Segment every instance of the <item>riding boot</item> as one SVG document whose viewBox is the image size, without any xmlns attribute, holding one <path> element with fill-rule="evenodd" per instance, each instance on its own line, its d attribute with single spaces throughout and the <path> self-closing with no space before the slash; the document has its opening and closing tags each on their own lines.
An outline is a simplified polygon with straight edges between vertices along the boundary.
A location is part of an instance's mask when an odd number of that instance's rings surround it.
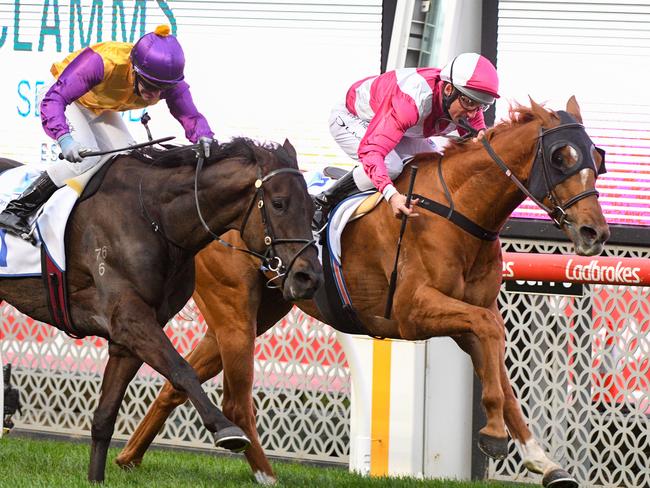
<svg viewBox="0 0 650 488">
<path fill-rule="evenodd" d="M 9 202 L 6 207 L 0 214 L 0 228 L 4 228 L 9 232 L 28 241 L 33 242 L 33 238 L 31 235 L 31 228 L 28 222 L 29 217 L 35 213 L 48 199 L 58 188 L 50 178 L 47 172 L 43 172 L 18 198 Z"/>
<path fill-rule="evenodd" d="M 320 230 L 325 225 L 329 211 L 346 198 L 360 192 L 354 180 L 352 171 L 351 170 L 335 182 L 335 184 L 320 194 L 313 197 L 315 209 L 312 225 L 313 230 Z"/>
</svg>

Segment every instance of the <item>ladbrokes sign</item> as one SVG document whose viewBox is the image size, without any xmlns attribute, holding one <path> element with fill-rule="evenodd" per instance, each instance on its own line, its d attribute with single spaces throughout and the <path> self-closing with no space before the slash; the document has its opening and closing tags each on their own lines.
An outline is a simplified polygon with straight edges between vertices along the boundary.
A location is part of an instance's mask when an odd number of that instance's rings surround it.
<svg viewBox="0 0 650 488">
<path fill-rule="evenodd" d="M 615 284 L 639 284 L 641 281 L 640 274 L 641 268 L 625 266 L 622 261 L 615 262 L 617 264 L 607 265 L 600 264 L 598 259 L 594 259 L 588 264 L 574 264 L 574 259 L 569 259 L 565 268 L 566 278 L 568 281 L 591 282 L 605 282 Z"/>
<path fill-rule="evenodd" d="M 502 273 L 503 279 L 507 281 L 516 280 L 567 283 L 593 283 L 650 286 L 650 260 L 641 258 L 589 257 L 542 254 L 518 253 L 504 253 L 503 258 Z"/>
</svg>

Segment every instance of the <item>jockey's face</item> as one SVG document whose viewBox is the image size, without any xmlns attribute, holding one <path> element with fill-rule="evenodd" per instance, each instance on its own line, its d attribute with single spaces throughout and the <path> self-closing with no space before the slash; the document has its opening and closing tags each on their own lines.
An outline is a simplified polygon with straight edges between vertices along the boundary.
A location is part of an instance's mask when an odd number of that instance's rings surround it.
<svg viewBox="0 0 650 488">
<path fill-rule="evenodd" d="M 170 84 L 166 85 L 162 85 L 156 84 L 148 80 L 141 76 L 137 75 L 135 81 L 136 85 L 135 90 L 137 94 L 147 102 L 154 102 L 159 100 L 163 91 L 174 86 Z"/>
<path fill-rule="evenodd" d="M 138 91 L 141 98 L 148 102 L 158 100 L 161 94 L 161 90 L 158 88 L 154 88 L 145 83 L 141 80 L 138 80 L 137 84 L 138 86 Z"/>
<path fill-rule="evenodd" d="M 465 102 L 470 101 L 469 103 L 462 103 L 460 98 L 465 96 L 461 94 L 462 95 L 456 97 L 449 107 L 449 114 L 454 122 L 455 123 L 461 118 L 472 119 L 477 113 L 481 109 L 481 105 L 466 97 Z M 452 84 L 446 84 L 444 89 L 445 91 L 445 95 L 450 96 L 453 90 Z"/>
</svg>

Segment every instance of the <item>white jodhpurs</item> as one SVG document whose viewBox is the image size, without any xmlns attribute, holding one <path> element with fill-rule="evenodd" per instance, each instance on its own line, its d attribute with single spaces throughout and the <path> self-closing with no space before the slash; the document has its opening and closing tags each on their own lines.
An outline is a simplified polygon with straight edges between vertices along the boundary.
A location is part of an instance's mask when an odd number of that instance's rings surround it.
<svg viewBox="0 0 650 488">
<path fill-rule="evenodd" d="M 108 111 L 98 115 L 75 102 L 67 107 L 65 114 L 68 123 L 71 129 L 71 134 L 74 139 L 89 149 L 102 151 L 124 147 L 135 144 L 135 142 L 119 113 Z M 80 163 L 73 163 L 66 160 L 59 160 L 53 163 L 47 170 L 48 175 L 57 186 L 63 186 L 68 179 L 73 178 L 92 169 L 101 161 L 107 159 L 100 156 L 84 158 Z"/>
<path fill-rule="evenodd" d="M 334 108 L 331 112 L 329 121 L 330 131 L 335 140 L 345 153 L 355 160 L 359 162 L 358 151 L 360 143 L 368 127 L 369 122 L 361 119 L 349 112 L 345 106 L 341 105 Z M 418 153 L 436 151 L 436 144 L 428 138 L 414 138 L 404 136 L 393 150 L 388 153 L 384 159 L 389 176 L 393 181 L 400 175 L 403 169 L 403 160 Z M 375 187 L 360 164 L 353 169 L 353 178 L 358 188 L 363 191 L 371 189 Z"/>
<path fill-rule="evenodd" d="M 71 136 L 84 146 L 92 150 L 104 151 L 133 145 L 135 142 L 121 116 L 118 112 L 108 111 L 98 115 L 75 101 L 67 107 L 65 112 L 66 120 L 71 130 Z M 48 167 L 47 172 L 54 183 L 61 188 L 67 180 L 87 172 L 93 168 L 101 161 L 105 161 L 108 157 L 95 156 L 86 158 L 78 163 L 72 163 L 66 160 L 57 160 Z M 52 85 L 43 87 L 39 94 L 39 105 L 48 89 Z"/>
</svg>

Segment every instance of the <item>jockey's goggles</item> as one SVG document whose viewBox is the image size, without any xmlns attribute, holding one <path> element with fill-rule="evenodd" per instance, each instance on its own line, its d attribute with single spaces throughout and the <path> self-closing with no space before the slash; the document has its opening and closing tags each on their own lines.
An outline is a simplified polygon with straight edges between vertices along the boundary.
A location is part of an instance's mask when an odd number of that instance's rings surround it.
<svg viewBox="0 0 650 488">
<path fill-rule="evenodd" d="M 166 84 L 160 83 L 155 83 L 151 81 L 140 75 L 136 76 L 136 83 L 140 84 L 143 90 L 151 92 L 163 91 L 172 87 L 177 83 Z"/>
<path fill-rule="evenodd" d="M 467 111 L 473 111 L 478 109 L 483 112 L 487 111 L 490 108 L 491 104 L 487 104 L 479 102 L 463 94 L 458 94 L 458 100 L 462 108 Z"/>
</svg>

